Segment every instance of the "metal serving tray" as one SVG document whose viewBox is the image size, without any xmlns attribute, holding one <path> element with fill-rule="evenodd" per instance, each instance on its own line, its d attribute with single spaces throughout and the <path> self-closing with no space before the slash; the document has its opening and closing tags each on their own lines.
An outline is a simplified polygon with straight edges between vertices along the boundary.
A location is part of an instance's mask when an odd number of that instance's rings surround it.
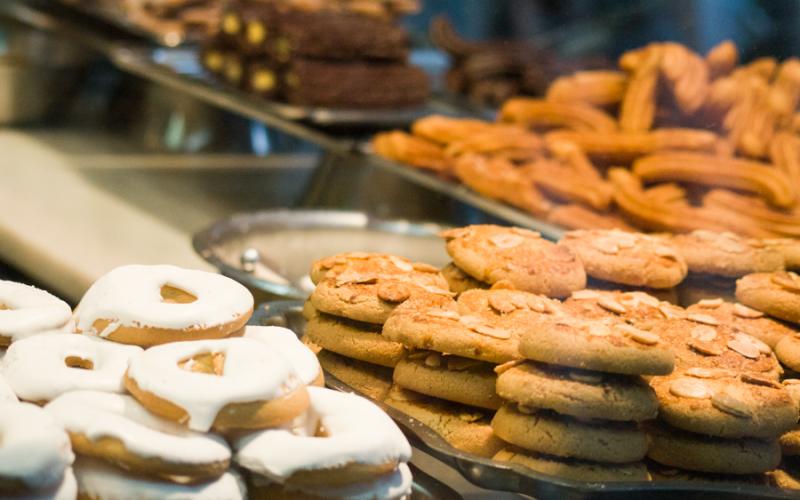
<svg viewBox="0 0 800 500">
<path fill-rule="evenodd" d="M 536 498 L 557 498 L 562 500 L 583 499 L 662 499 L 679 498 L 683 500 L 724 498 L 737 500 L 754 499 L 798 499 L 798 492 L 767 486 L 740 483 L 674 480 L 623 482 L 583 482 L 563 479 L 539 473 L 515 464 L 502 463 L 458 450 L 450 445 L 430 428 L 405 414 L 378 401 L 372 400 L 394 419 L 403 430 L 412 445 L 433 456 L 457 470 L 469 481 L 483 488 L 521 493 Z M 289 328 L 300 336 L 305 328 L 305 321 L 302 315 L 302 301 L 276 301 L 259 305 L 249 324 L 283 326 Z M 325 373 L 326 386 L 342 391 L 359 392 L 327 373 Z"/>
</svg>

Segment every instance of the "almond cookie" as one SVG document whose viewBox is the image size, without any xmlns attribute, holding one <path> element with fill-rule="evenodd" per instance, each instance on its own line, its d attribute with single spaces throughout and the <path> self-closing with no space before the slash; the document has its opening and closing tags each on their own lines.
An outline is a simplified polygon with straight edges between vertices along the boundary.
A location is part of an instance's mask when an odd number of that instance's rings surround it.
<svg viewBox="0 0 800 500">
<path fill-rule="evenodd" d="M 392 385 L 392 369 L 386 367 L 348 358 L 326 350 L 322 350 L 317 354 L 320 364 L 325 372 L 347 385 L 356 391 L 374 400 L 380 401 L 386 396 Z"/>
<path fill-rule="evenodd" d="M 669 428 L 664 425 L 653 423 L 646 426 L 651 442 L 647 457 L 663 465 L 702 472 L 733 474 L 759 474 L 773 469 L 780 463 L 781 457 L 780 446 L 776 440 L 766 440 L 750 438 L 740 439 L 727 439 L 700 435 Z"/>
<path fill-rule="evenodd" d="M 788 270 L 796 270 L 800 269 L 800 240 L 793 238 L 781 238 L 777 239 L 768 239 L 762 240 L 763 243 L 779 252 L 783 255 L 785 268 Z"/>
<path fill-rule="evenodd" d="M 781 252 L 774 247 L 765 244 L 759 240 L 744 238 L 728 232 L 719 233 L 705 230 L 697 230 L 688 234 L 680 234 L 664 239 L 670 242 L 687 263 L 690 272 L 737 278 L 755 272 L 767 272 L 783 270 L 784 266 L 784 258 Z"/>
<path fill-rule="evenodd" d="M 456 266 L 477 280 L 491 284 L 506 279 L 518 289 L 553 297 L 566 297 L 571 291 L 585 288 L 586 274 L 579 260 L 568 248 L 561 247 L 541 238 L 540 233 L 518 228 L 510 228 L 492 225 L 473 225 L 462 228 L 447 230 L 440 234 L 447 242 L 446 247 Z"/>
<path fill-rule="evenodd" d="M 793 335 L 788 335 L 781 339 L 775 347 L 775 353 L 780 362 L 792 370 L 800 373 L 800 333 L 794 333 Z"/>
<path fill-rule="evenodd" d="M 648 481 L 650 477 L 646 466 L 640 462 L 628 464 L 606 464 L 581 460 L 567 459 L 551 456 L 538 454 L 513 447 L 509 447 L 501 450 L 494 456 L 492 460 L 513 464 L 517 464 L 540 473 L 565 479 L 584 482 L 644 481 Z"/>
<path fill-rule="evenodd" d="M 659 336 L 612 318 L 601 320 L 584 320 L 572 317 L 565 316 L 557 318 L 541 320 L 531 324 L 529 329 L 522 337 L 520 343 L 520 351 L 523 356 L 531 360 L 589 370 L 630 375 L 662 375 L 671 373 L 674 365 L 674 356 L 667 343 L 661 340 Z"/>
<path fill-rule="evenodd" d="M 441 273 L 448 283 L 450 291 L 458 295 L 468 290 L 474 289 L 487 288 L 490 286 L 489 285 L 473 278 L 451 262 L 443 268 L 442 267 Z"/>
<path fill-rule="evenodd" d="M 590 422 L 559 415 L 546 411 L 539 411 L 506 403 L 497 413 L 491 422 L 495 435 L 507 442 L 525 449 L 545 454 L 611 463 L 627 463 L 639 461 L 646 455 L 648 444 L 646 434 L 634 424 L 630 423 L 595 421 Z"/>
<path fill-rule="evenodd" d="M 393 309 L 413 294 L 425 291 L 446 295 L 450 295 L 447 282 L 435 267 L 424 264 L 414 264 L 398 257 L 381 254 L 356 254 L 358 258 L 354 258 L 352 254 L 345 254 L 345 257 L 335 256 L 316 262 L 312 271 L 313 276 L 320 280 L 310 298 L 311 304 L 322 312 L 358 321 L 379 324 L 384 323 Z"/>
<path fill-rule="evenodd" d="M 574 292 L 563 304 L 562 308 L 566 313 L 585 320 L 611 318 L 625 321 L 634 324 L 651 321 L 665 319 L 665 312 L 682 310 L 681 308 L 661 301 L 651 294 L 639 291 L 628 292 L 593 289 L 587 289 Z"/>
<path fill-rule="evenodd" d="M 552 410 L 560 414 L 583 418 L 593 418 L 620 421 L 640 421 L 655 418 L 658 412 L 658 403 L 654 392 L 644 380 L 639 377 L 628 377 L 574 369 L 570 369 L 529 362 L 524 362 L 501 372 L 497 379 L 497 393 L 503 398 L 530 407 Z"/>
<path fill-rule="evenodd" d="M 558 312 L 558 304 L 550 299 L 529 293 L 513 290 L 493 289 L 489 290 L 470 290 L 460 295 L 457 302 L 449 297 L 433 294 L 420 294 L 398 307 L 384 325 L 383 335 L 389 339 L 417 349 L 427 349 L 492 363 L 501 363 L 520 358 L 519 347 L 519 337 L 536 318 L 555 316 Z"/>
<path fill-rule="evenodd" d="M 721 323 L 730 325 L 736 330 L 755 337 L 774 349 L 780 340 L 785 337 L 794 335 L 796 331 L 784 324 L 768 317 L 761 312 L 738 303 L 727 302 L 720 298 L 704 299 L 687 308 L 688 314 L 705 314 L 717 319 Z"/>
<path fill-rule="evenodd" d="M 660 289 L 673 287 L 682 281 L 687 273 L 687 265 L 674 247 L 660 239 L 639 233 L 634 233 L 617 230 L 601 230 L 580 230 L 567 232 L 559 244 L 571 249 L 581 260 L 588 276 L 595 278 L 620 284 Z"/>
<path fill-rule="evenodd" d="M 744 374 L 738 376 L 731 370 L 698 368 L 694 367 L 665 377 L 656 377 L 651 380 L 660 404 L 659 415 L 663 421 L 676 428 L 706 435 L 729 438 L 753 437 L 760 438 L 774 438 L 791 429 L 798 420 L 798 409 L 787 391 L 777 381 L 756 375 Z"/>
<path fill-rule="evenodd" d="M 502 401 L 495 391 L 497 378 L 492 365 L 476 360 L 454 356 L 445 356 L 435 351 L 416 351 L 397 363 L 392 379 L 399 386 L 426 395 L 471 406 L 495 410 L 500 407 Z"/>
<path fill-rule="evenodd" d="M 347 357 L 383 366 L 394 367 L 404 354 L 404 349 L 402 344 L 389 340 L 381 335 L 381 326 L 367 323 L 361 323 L 336 317 L 322 313 L 317 313 L 308 320 L 306 324 L 305 333 L 309 340 L 325 349 Z"/>
<path fill-rule="evenodd" d="M 800 324 L 800 276 L 792 272 L 776 272 L 774 273 L 756 273 L 745 276 L 736 282 L 736 296 L 739 301 L 748 306 L 780 319 Z"/>
<path fill-rule="evenodd" d="M 460 450 L 483 457 L 490 458 L 506 445 L 493 432 L 490 423 L 493 412 L 444 401 L 408 390 L 395 385 L 391 389 L 383 401 L 386 405 L 402 412 L 429 427 L 452 446 Z"/>
</svg>

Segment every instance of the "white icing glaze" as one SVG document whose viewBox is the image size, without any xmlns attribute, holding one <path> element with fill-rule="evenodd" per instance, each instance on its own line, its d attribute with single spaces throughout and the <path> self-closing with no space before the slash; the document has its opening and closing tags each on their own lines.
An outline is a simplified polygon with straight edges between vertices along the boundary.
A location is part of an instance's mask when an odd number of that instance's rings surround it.
<svg viewBox="0 0 800 500">
<path fill-rule="evenodd" d="M 29 495 L 19 496 L 13 496 L 12 500 L 75 500 L 78 492 L 77 480 L 71 467 L 66 470 L 60 483 L 56 486 L 45 490 L 41 490 Z"/>
<path fill-rule="evenodd" d="M 303 494 L 339 499 L 356 500 L 398 500 L 409 498 L 412 492 L 413 480 L 410 469 L 405 463 L 401 463 L 394 471 L 380 476 L 371 481 L 341 486 L 328 486 L 316 488 L 306 487 L 293 490 Z M 268 480 L 253 475 L 254 485 L 260 485 L 262 481 L 267 484 Z"/>
<path fill-rule="evenodd" d="M 313 352 L 298 339 L 296 334 L 289 329 L 273 326 L 246 326 L 244 337 L 258 340 L 267 343 L 281 358 L 286 360 L 304 384 L 309 385 L 319 377 L 321 368 L 316 356 Z"/>
<path fill-rule="evenodd" d="M 248 338 L 228 338 L 230 339 L 188 341 L 165 344 L 149 348 L 131 360 L 128 376 L 136 382 L 140 389 L 154 394 L 183 408 L 189 415 L 188 428 L 204 432 L 210 429 L 219 411 L 228 403 L 242 403 L 271 400 L 286 395 L 303 385 L 288 363 L 264 342 Z M 224 353 L 225 359 L 222 376 L 188 371 L 179 367 L 178 362 L 205 353 Z"/>
<path fill-rule="evenodd" d="M 83 434 L 93 441 L 103 437 L 112 437 L 120 440 L 131 453 L 144 458 L 159 458 L 170 463 L 193 464 L 202 465 L 230 460 L 231 452 L 223 438 L 213 434 L 204 434 L 188 430 L 180 425 L 152 414 L 131 396 L 93 391 L 74 391 L 62 395 L 45 406 L 46 410 L 55 416 L 68 432 Z"/>
<path fill-rule="evenodd" d="M 68 391 L 85 389 L 120 393 L 124 392 L 123 376 L 131 358 L 143 350 L 139 347 L 120 344 L 82 335 L 63 333 L 37 335 L 15 342 L 9 348 L 0 366 L 2 374 L 17 396 L 24 400 L 33 401 L 49 401 Z M 93 369 L 72 368 L 65 365 L 65 359 L 71 356 L 92 360 Z"/>
<path fill-rule="evenodd" d="M 13 391 L 2 376 L 0 374 L 0 403 L 9 402 L 14 402 L 18 401 L 18 399 Z M 0 356 L 0 363 L 2 359 Z"/>
<path fill-rule="evenodd" d="M 411 448 L 405 437 L 393 421 L 377 406 L 365 399 L 355 395 L 316 387 L 308 387 L 310 399 L 309 417 L 313 417 L 326 431 L 328 437 L 317 437 L 299 434 L 289 429 L 269 429 L 244 436 L 234 443 L 236 461 L 243 467 L 281 483 L 297 471 L 337 468 L 349 463 L 374 465 L 383 464 L 393 461 L 406 462 L 411 458 Z"/>
<path fill-rule="evenodd" d="M 174 330 L 185 330 L 195 328 L 210 328 L 226 324 L 249 313 L 253 306 L 253 296 L 242 284 L 219 274 L 195 270 L 189 270 L 167 265 L 128 265 L 114 269 L 96 281 L 85 294 L 76 310 L 75 319 L 76 327 L 82 332 L 102 336 L 111 335 L 119 326 L 134 327 L 157 327 Z M 198 299 L 194 302 L 183 304 L 164 302 L 161 296 L 161 289 L 166 284 L 190 293 Z M 112 320 L 111 324 L 101 332 L 94 331 L 93 323 L 100 319 Z"/>
<path fill-rule="evenodd" d="M 105 500 L 238 500 L 246 498 L 246 488 L 240 476 L 231 470 L 209 482 L 193 484 L 182 484 L 136 476 L 96 460 L 82 457 L 75 462 L 74 469 L 80 494 Z"/>
<path fill-rule="evenodd" d="M 0 310 L 0 336 L 9 337 L 12 342 L 49 330 L 60 328 L 68 322 L 72 313 L 71 309 L 67 303 L 45 291 L 31 286 L 13 282 L 0 280 L 0 303 L 9 308 Z"/>
<path fill-rule="evenodd" d="M 0 477 L 22 481 L 32 489 L 41 489 L 54 486 L 62 480 L 64 472 L 74 459 L 68 435 L 52 416 L 39 407 L 28 403 L 0 403 L 0 468 Z"/>
</svg>

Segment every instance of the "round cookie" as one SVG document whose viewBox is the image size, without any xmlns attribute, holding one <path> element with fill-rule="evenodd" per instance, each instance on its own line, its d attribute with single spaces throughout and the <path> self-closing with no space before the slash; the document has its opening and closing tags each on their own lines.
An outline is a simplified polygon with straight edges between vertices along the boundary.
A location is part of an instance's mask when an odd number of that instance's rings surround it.
<svg viewBox="0 0 800 500">
<path fill-rule="evenodd" d="M 562 368 L 529 362 L 525 362 L 502 371 L 497 379 L 497 393 L 503 398 L 530 407 L 552 410 L 560 414 L 583 418 L 593 418 L 620 421 L 640 421 L 655 418 L 658 412 L 658 402 L 653 391 L 645 381 L 638 377 L 617 376 L 604 373 Z"/>
<path fill-rule="evenodd" d="M 356 391 L 374 400 L 380 401 L 386 396 L 392 385 L 392 369 L 385 367 L 345 357 L 323 349 L 317 355 L 320 363 L 326 374 L 334 377 Z"/>
<path fill-rule="evenodd" d="M 775 438 L 793 428 L 798 418 L 798 409 L 788 392 L 778 383 L 771 379 L 753 375 L 743 374 L 738 377 L 731 371 L 697 368 L 692 368 L 664 377 L 655 377 L 650 382 L 655 390 L 660 404 L 659 416 L 665 422 L 675 428 L 706 435 L 728 438 Z"/>
<path fill-rule="evenodd" d="M 526 359 L 576 368 L 628 375 L 663 375 L 671 372 L 674 365 L 674 356 L 668 345 L 659 336 L 612 318 L 597 320 L 584 320 L 567 316 L 543 320 L 531 325 L 520 341 L 520 352 Z"/>
<path fill-rule="evenodd" d="M 337 277 L 343 273 L 372 274 L 379 274 L 385 276 L 393 275 L 402 276 L 414 271 L 439 272 L 432 266 L 422 263 L 414 263 L 405 258 L 389 254 L 368 252 L 348 252 L 330 256 L 313 262 L 309 276 L 313 283 L 317 284 L 327 278 Z"/>
<path fill-rule="evenodd" d="M 458 295 L 468 290 L 480 288 L 488 288 L 489 285 L 473 278 L 451 262 L 441 269 L 441 273 L 448 283 L 450 291 Z"/>
<path fill-rule="evenodd" d="M 691 233 L 675 235 L 667 239 L 687 263 L 690 272 L 737 278 L 755 272 L 767 272 L 784 270 L 784 255 L 774 246 L 766 244 L 760 240 L 744 238 L 728 232 L 719 233 L 703 230 L 697 230 Z"/>
<path fill-rule="evenodd" d="M 383 366 L 394 367 L 402 357 L 405 351 L 402 344 L 389 340 L 382 335 L 380 326 L 367 323 L 359 323 L 325 314 L 317 313 L 306 322 L 305 335 L 313 342 L 323 348 L 347 357 Z"/>
<path fill-rule="evenodd" d="M 792 272 L 778 272 L 774 273 L 756 273 L 745 276 L 736 282 L 736 297 L 741 303 L 775 317 L 781 319 L 795 323 L 800 323 L 800 276 Z"/>
<path fill-rule="evenodd" d="M 493 460 L 519 465 L 537 472 L 548 475 L 570 480 L 584 482 L 648 481 L 650 477 L 646 466 L 640 462 L 628 464 L 606 464 L 581 460 L 567 459 L 537 454 L 508 446 L 494 455 Z"/>
<path fill-rule="evenodd" d="M 780 340 L 785 337 L 793 335 L 797 332 L 785 324 L 765 316 L 763 313 L 738 303 L 727 302 L 718 297 L 711 299 L 704 299 L 686 308 L 689 315 L 694 313 L 708 315 L 717 319 L 721 323 L 729 324 L 736 330 L 755 337 L 774 349 Z"/>
<path fill-rule="evenodd" d="M 782 364 L 795 371 L 800 371 L 800 333 L 793 333 L 795 334 L 785 336 L 779 341 L 775 347 L 775 353 L 778 359 Z"/>
<path fill-rule="evenodd" d="M 324 375 L 315 353 L 311 346 L 304 345 L 298 338 L 297 334 L 288 328 L 273 326 L 262 326 L 251 325 L 244 328 L 243 338 L 250 338 L 264 342 L 279 354 L 283 358 L 287 360 L 299 377 L 302 383 L 309 385 L 324 386 Z"/>
<path fill-rule="evenodd" d="M 63 327 L 70 319 L 72 312 L 68 304 L 47 292 L 25 284 L 10 281 L 0 280 L 0 347 L 6 347 L 16 340 L 28 337 L 43 332 Z"/>
<path fill-rule="evenodd" d="M 538 233 L 518 228 L 510 228 L 492 225 L 474 225 L 445 231 L 440 234 L 446 241 L 447 252 L 459 268 L 479 281 L 491 284 L 506 280 L 518 289 L 551 297 L 567 297 L 570 292 L 584 288 L 586 283 L 586 274 L 581 263 L 570 250 L 543 239 Z"/>
<path fill-rule="evenodd" d="M 434 351 L 419 351 L 410 354 L 398 363 L 394 370 L 393 379 L 395 384 L 422 394 L 467 405 L 494 410 L 500 407 L 502 402 L 495 390 L 497 378 L 492 365 L 480 361 L 454 356 L 444 356 Z"/>
<path fill-rule="evenodd" d="M 758 474 L 774 469 L 781 461 L 781 450 L 777 441 L 748 438 L 742 439 L 727 439 L 700 435 L 669 428 L 663 424 L 653 423 L 646 426 L 651 442 L 647 457 L 663 465 L 701 472 L 733 474 Z"/>
<path fill-rule="evenodd" d="M 505 441 L 528 450 L 551 455 L 611 463 L 627 463 L 639 461 L 645 456 L 648 446 L 647 436 L 635 424 L 603 421 L 588 422 L 543 411 L 533 411 L 524 414 L 521 410 L 529 411 L 526 407 L 507 404 L 499 409 L 492 421 L 492 427 L 496 435 Z"/>
<path fill-rule="evenodd" d="M 684 279 L 687 273 L 687 265 L 674 248 L 663 240 L 647 235 L 616 230 L 579 230 L 566 233 L 559 244 L 571 249 L 581 260 L 588 276 L 594 278 L 621 284 L 660 289 L 674 287 Z"/>
</svg>

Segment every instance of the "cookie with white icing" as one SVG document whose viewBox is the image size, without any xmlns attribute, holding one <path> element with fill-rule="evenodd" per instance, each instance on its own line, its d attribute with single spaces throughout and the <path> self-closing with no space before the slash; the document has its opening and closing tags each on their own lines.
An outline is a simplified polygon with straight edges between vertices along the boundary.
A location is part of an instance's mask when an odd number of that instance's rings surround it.
<svg viewBox="0 0 800 500">
<path fill-rule="evenodd" d="M 47 292 L 28 285 L 9 281 L 0 280 L 0 347 L 6 347 L 16 340 L 63 327 L 69 321 L 72 311 L 68 304 Z"/>
<path fill-rule="evenodd" d="M 302 382 L 307 385 L 324 386 L 324 375 L 319 362 L 314 352 L 300 341 L 294 332 L 286 328 L 274 326 L 255 326 L 251 325 L 246 327 L 243 336 L 264 342 L 282 358 L 288 361 Z"/>
</svg>

